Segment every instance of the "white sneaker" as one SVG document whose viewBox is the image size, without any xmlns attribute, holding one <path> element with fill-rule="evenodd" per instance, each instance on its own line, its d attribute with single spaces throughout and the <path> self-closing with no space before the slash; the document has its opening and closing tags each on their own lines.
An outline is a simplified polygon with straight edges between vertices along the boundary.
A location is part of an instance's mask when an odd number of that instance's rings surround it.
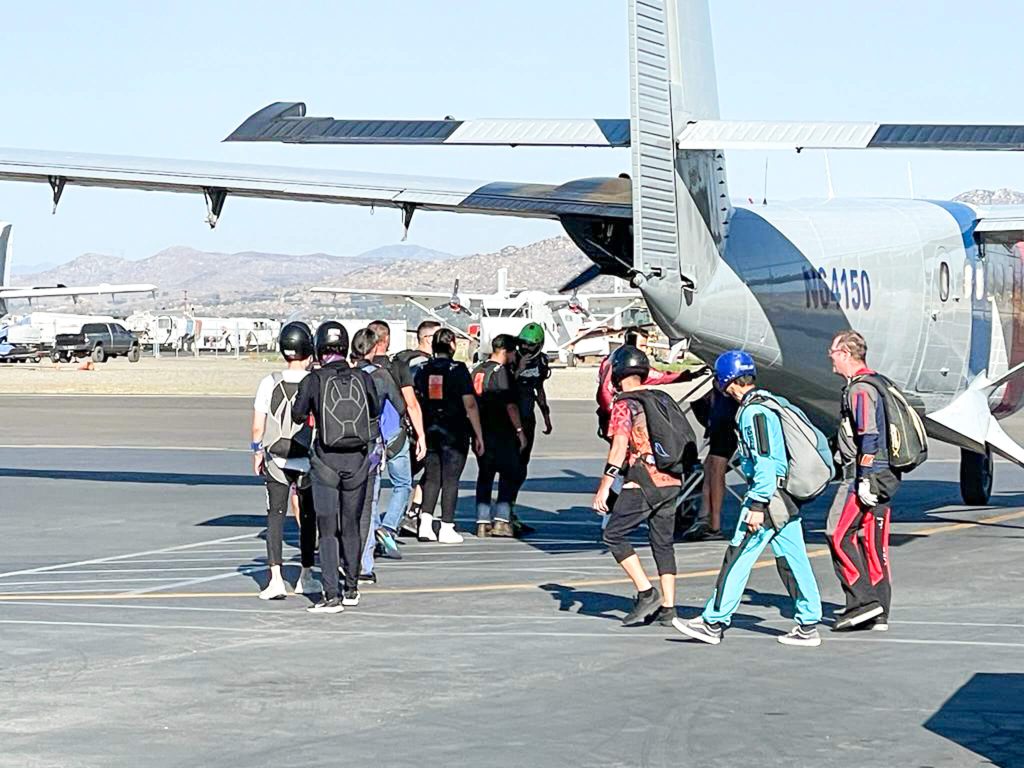
<svg viewBox="0 0 1024 768">
<path fill-rule="evenodd" d="M 419 521 L 418 536 L 418 541 L 429 541 L 433 542 L 438 540 L 433 527 L 434 519 L 431 514 L 421 513 Z"/>
<path fill-rule="evenodd" d="M 283 579 L 272 579 L 266 588 L 259 593 L 260 600 L 273 600 L 284 599 L 287 595 L 287 591 Z"/>
<path fill-rule="evenodd" d="M 875 620 L 871 627 L 870 626 L 871 631 L 880 632 L 887 632 L 889 629 L 889 625 L 887 619 L 883 617 L 879 617 L 881 618 Z"/>
<path fill-rule="evenodd" d="M 464 542 L 464 538 L 456 531 L 453 523 L 447 523 L 441 522 L 440 531 L 436 539 L 439 543 L 450 544 L 460 544 Z"/>
<path fill-rule="evenodd" d="M 313 574 L 311 570 L 304 570 L 300 578 L 295 587 L 296 594 L 311 595 L 319 595 L 323 592 L 321 582 Z"/>
</svg>

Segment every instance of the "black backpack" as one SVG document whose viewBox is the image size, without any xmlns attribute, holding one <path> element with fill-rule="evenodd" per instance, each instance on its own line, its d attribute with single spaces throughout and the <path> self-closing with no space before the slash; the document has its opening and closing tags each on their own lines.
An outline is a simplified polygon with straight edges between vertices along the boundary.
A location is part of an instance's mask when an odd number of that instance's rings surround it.
<svg viewBox="0 0 1024 768">
<path fill-rule="evenodd" d="M 368 386 L 374 386 L 367 373 L 352 368 L 330 368 L 319 371 L 321 390 L 321 411 L 318 415 L 317 426 L 320 442 L 326 449 L 343 451 L 366 450 L 376 437 L 375 419 L 370 412 Z"/>
<path fill-rule="evenodd" d="M 414 376 L 414 390 L 422 408 L 425 425 L 428 431 L 449 432 L 462 432 L 468 429 L 463 401 L 461 397 L 451 395 L 445 391 L 451 372 L 463 364 L 449 358 L 435 357 L 417 367 Z"/>
<path fill-rule="evenodd" d="M 655 465 L 659 471 L 682 477 L 686 468 L 685 452 L 688 444 L 696 442 L 695 434 L 677 402 L 665 391 L 654 389 L 640 389 L 627 392 L 617 393 L 614 401 L 631 400 L 639 402 L 643 407 Z"/>
<path fill-rule="evenodd" d="M 853 377 L 849 386 L 861 382 L 867 383 L 875 388 L 882 398 L 886 421 L 889 465 L 893 469 L 901 473 L 908 473 L 926 461 L 928 454 L 927 436 L 923 422 L 897 385 L 885 376 L 876 373 Z M 844 409 L 848 408 L 848 397 L 844 391 Z"/>
</svg>

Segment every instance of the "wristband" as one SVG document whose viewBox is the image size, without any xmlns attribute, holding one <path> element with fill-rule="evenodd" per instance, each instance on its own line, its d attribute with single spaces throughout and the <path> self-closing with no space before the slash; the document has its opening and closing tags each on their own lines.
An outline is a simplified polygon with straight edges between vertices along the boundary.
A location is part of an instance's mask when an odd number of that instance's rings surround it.
<svg viewBox="0 0 1024 768">
<path fill-rule="evenodd" d="M 619 476 L 621 472 L 621 467 L 614 465 L 610 463 L 607 463 L 604 469 L 604 475 L 610 477 L 614 478 Z"/>
<path fill-rule="evenodd" d="M 262 448 L 261 442 L 257 441 L 252 441 L 251 444 L 251 452 L 256 453 L 261 452 Z"/>
</svg>

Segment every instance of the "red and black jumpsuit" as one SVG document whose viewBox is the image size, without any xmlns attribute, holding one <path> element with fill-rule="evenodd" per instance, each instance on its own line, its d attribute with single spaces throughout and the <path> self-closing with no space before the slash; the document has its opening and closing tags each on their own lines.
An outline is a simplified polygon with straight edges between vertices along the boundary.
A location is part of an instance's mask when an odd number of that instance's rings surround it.
<svg viewBox="0 0 1024 768">
<path fill-rule="evenodd" d="M 846 597 L 846 609 L 852 610 L 878 603 L 884 609 L 880 620 L 888 620 L 891 601 L 891 575 L 889 557 L 890 502 L 899 486 L 899 477 L 888 467 L 888 429 L 882 396 L 873 384 L 855 380 L 843 391 L 842 412 L 839 434 L 839 446 L 844 465 L 853 465 L 854 478 L 844 502 L 838 498 L 830 513 L 826 529 L 834 567 Z M 857 485 L 866 478 L 880 501 L 875 507 L 867 507 L 858 498 Z M 866 368 L 857 372 L 854 378 L 874 373 Z"/>
</svg>

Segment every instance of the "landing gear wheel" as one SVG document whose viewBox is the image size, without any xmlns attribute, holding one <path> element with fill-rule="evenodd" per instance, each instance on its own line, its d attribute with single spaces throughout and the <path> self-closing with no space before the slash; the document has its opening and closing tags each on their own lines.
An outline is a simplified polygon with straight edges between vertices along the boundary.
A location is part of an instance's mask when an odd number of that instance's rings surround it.
<svg viewBox="0 0 1024 768">
<path fill-rule="evenodd" d="M 964 503 L 973 506 L 985 506 L 989 504 L 991 494 L 994 470 L 994 462 L 992 453 L 989 449 L 985 454 L 981 454 L 961 449 L 960 478 L 961 495 Z"/>
</svg>

